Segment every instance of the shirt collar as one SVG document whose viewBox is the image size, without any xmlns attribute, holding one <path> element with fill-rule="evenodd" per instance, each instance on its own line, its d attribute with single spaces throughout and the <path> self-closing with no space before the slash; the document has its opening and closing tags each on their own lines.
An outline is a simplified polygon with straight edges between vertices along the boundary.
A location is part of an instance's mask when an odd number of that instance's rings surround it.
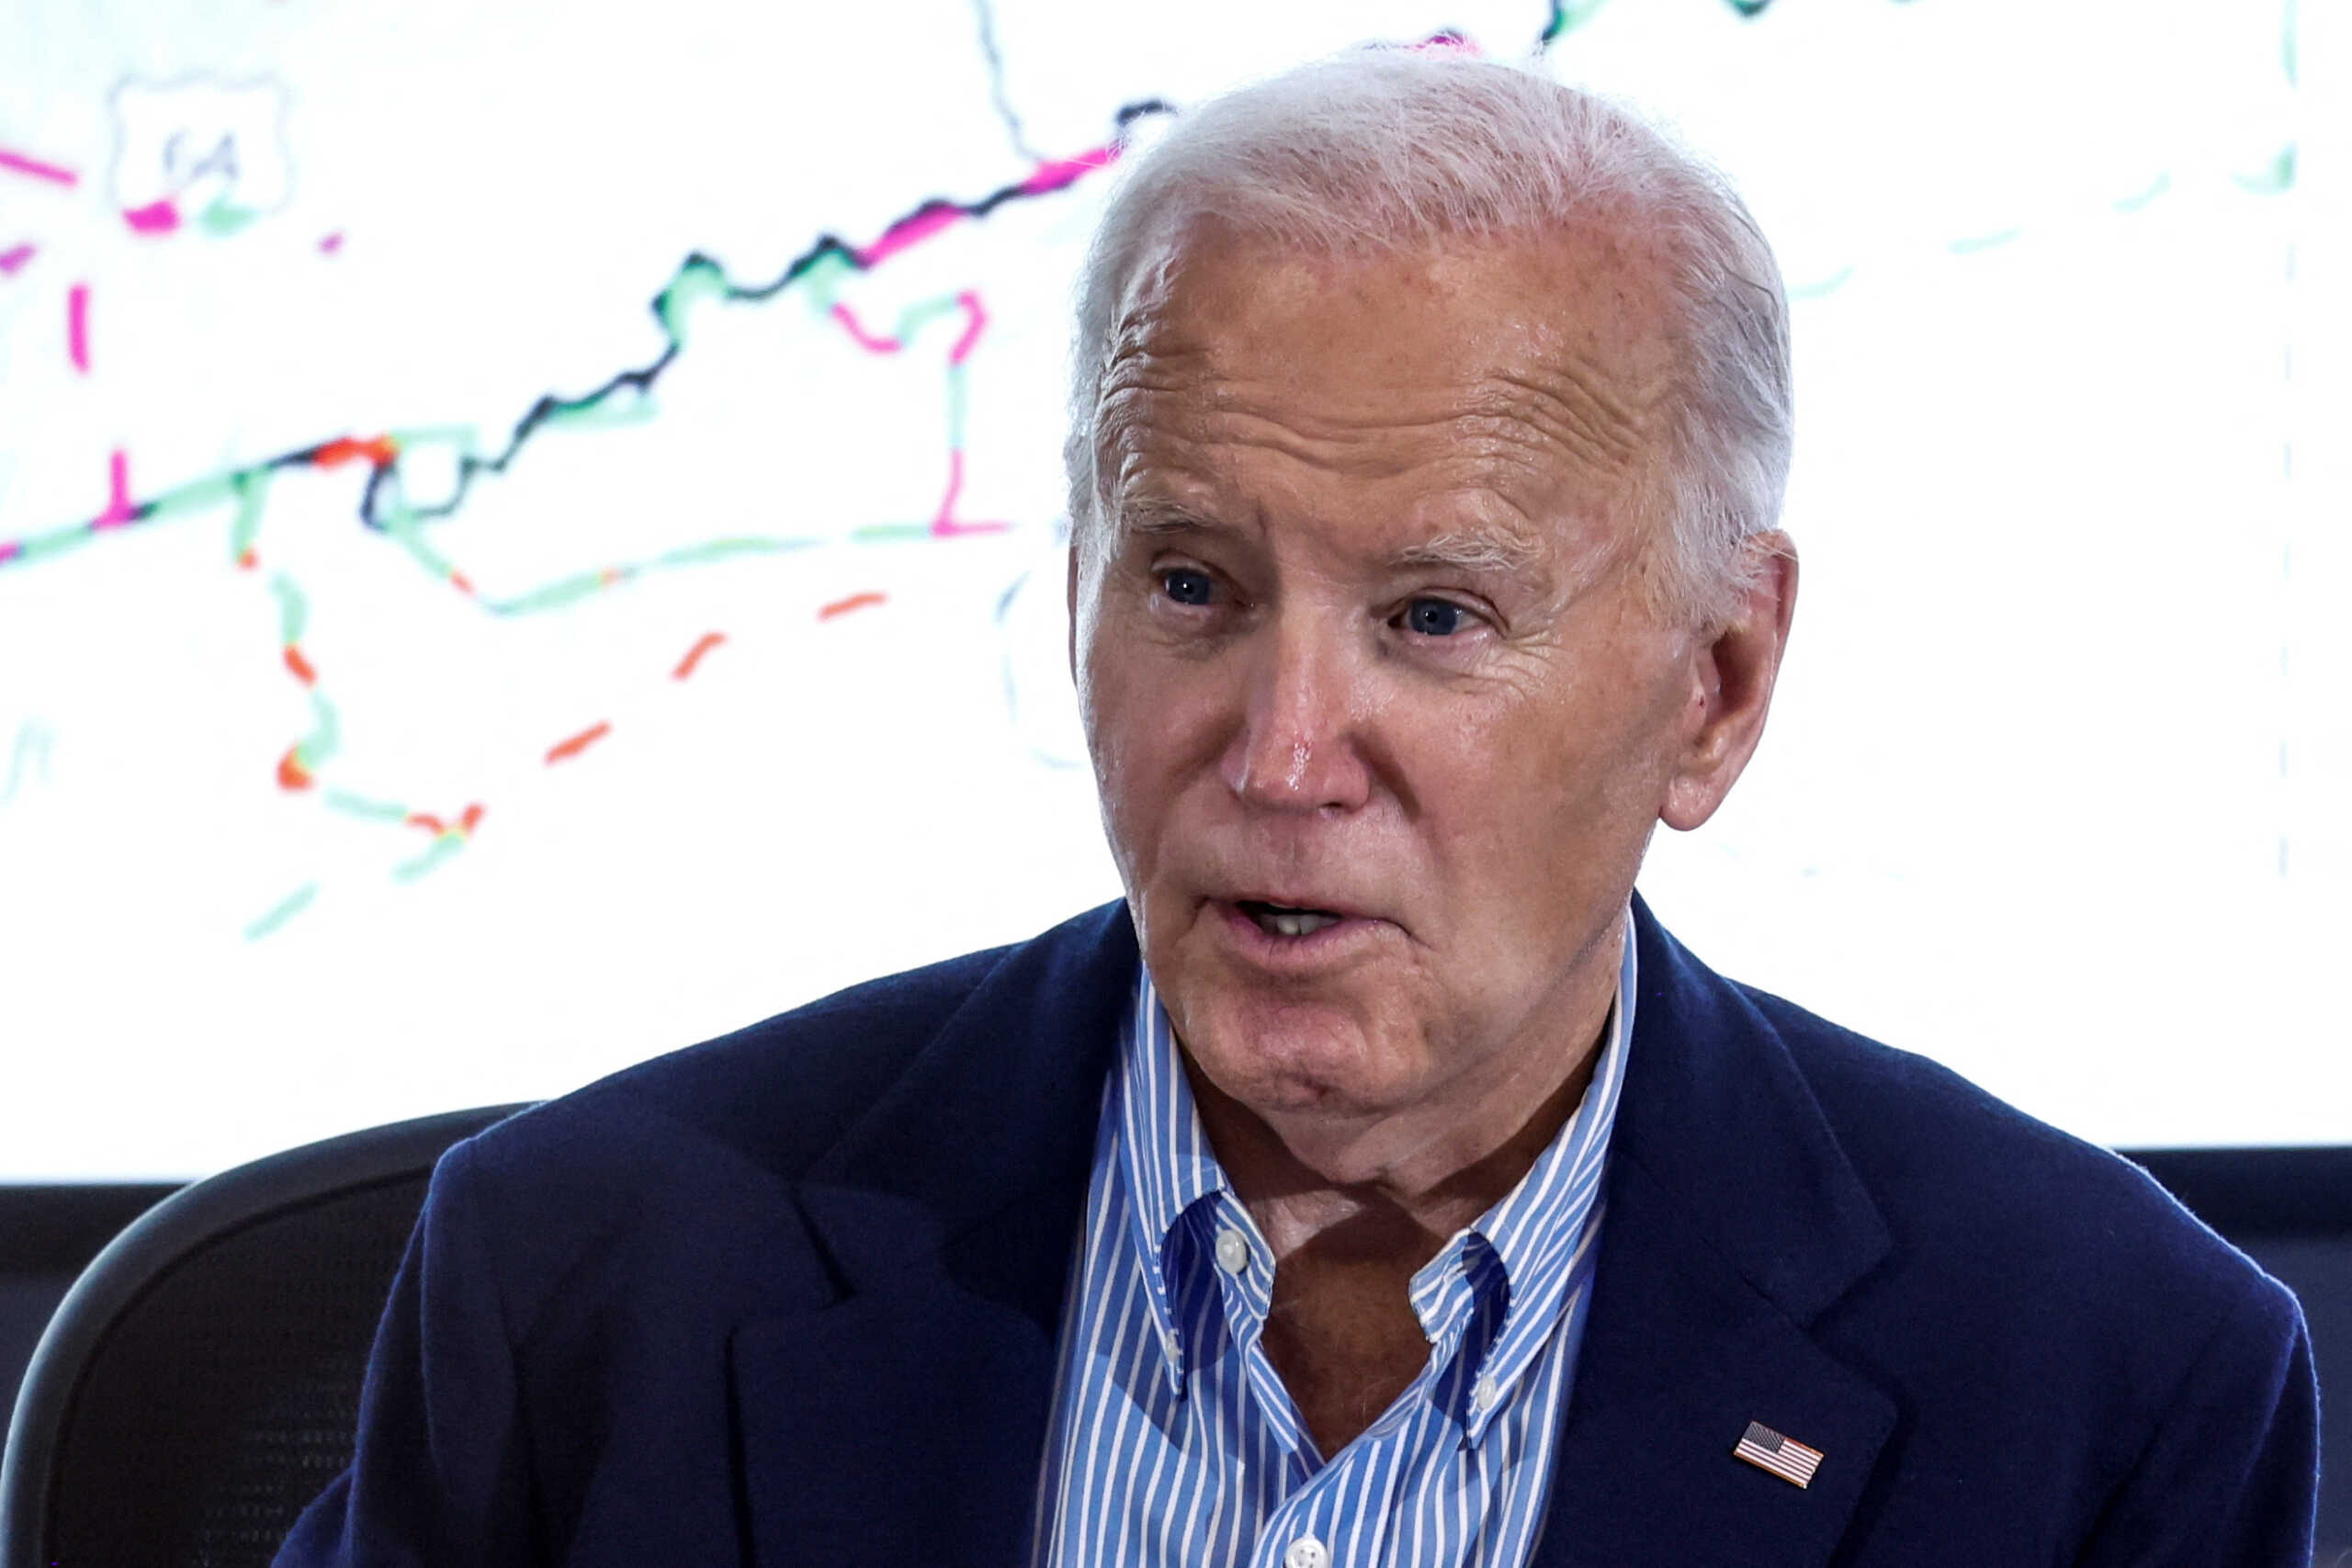
<svg viewBox="0 0 2352 1568">
<path fill-rule="evenodd" d="M 1146 968 L 1141 967 L 1122 1048 L 1118 1076 L 1118 1139 L 1136 1247 L 1148 1266 L 1142 1269 L 1146 1298 L 1172 1384 L 1182 1392 L 1184 1350 L 1175 1331 L 1172 1235 L 1184 1213 L 1201 1200 L 1229 1190 L 1224 1170 L 1208 1144 L 1169 1019 Z"/>
<path fill-rule="evenodd" d="M 1412 1299 L 1425 1327 L 1457 1335 L 1469 1315 L 1469 1303 L 1447 1301 L 1455 1292 L 1466 1296 L 1482 1289 L 1498 1292 L 1502 1315 L 1475 1370 L 1490 1396 L 1467 1405 L 1464 1440 L 1475 1443 L 1502 1407 L 1503 1399 L 1540 1356 L 1578 1289 L 1589 1280 L 1598 1236 L 1600 1185 L 1633 1032 L 1634 1000 L 1638 994 L 1634 926 L 1627 914 L 1616 998 L 1589 1083 L 1576 1110 L 1511 1191 L 1455 1237 L 1413 1277 Z M 1483 1247 L 1499 1267 L 1487 1266 L 1477 1255 Z"/>
<path fill-rule="evenodd" d="M 1426 1327 L 1450 1315 L 1448 1292 L 1475 1291 L 1498 1277 L 1510 1303 L 1484 1363 L 1498 1385 L 1507 1386 L 1540 1351 L 1572 1282 L 1588 1269 L 1599 1188 L 1632 1035 L 1637 984 L 1634 929 L 1629 907 L 1625 915 L 1617 992 L 1589 1087 L 1567 1122 L 1510 1193 L 1447 1244 L 1412 1280 L 1412 1301 Z M 1175 1329 L 1172 1303 L 1179 1294 L 1171 1237 L 1183 1214 L 1202 1201 L 1231 1190 L 1202 1125 L 1173 1031 L 1147 968 L 1140 968 L 1119 1063 L 1118 1134 L 1137 1248 L 1149 1266 L 1142 1269 L 1148 1303 L 1173 1384 L 1182 1390 L 1184 1349 Z M 1479 1253 L 1489 1254 L 1500 1269 L 1484 1264 Z M 1236 1197 L 1230 1208 L 1247 1214 Z"/>
</svg>

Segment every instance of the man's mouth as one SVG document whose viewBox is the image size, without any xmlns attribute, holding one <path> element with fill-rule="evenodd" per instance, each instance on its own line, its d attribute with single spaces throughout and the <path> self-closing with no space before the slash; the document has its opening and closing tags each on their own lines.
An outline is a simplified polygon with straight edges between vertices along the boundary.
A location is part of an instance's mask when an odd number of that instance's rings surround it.
<svg viewBox="0 0 2352 1568">
<path fill-rule="evenodd" d="M 1328 910 L 1283 906 L 1259 900 L 1244 899 L 1237 901 L 1237 907 L 1263 931 L 1272 935 L 1294 938 L 1306 936 L 1345 919 L 1343 915 Z"/>
</svg>

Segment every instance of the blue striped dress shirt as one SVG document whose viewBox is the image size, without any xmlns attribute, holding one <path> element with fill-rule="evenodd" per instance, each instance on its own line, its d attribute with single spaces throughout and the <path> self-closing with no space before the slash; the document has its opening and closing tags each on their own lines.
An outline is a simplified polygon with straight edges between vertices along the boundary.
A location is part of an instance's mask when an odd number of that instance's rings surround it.
<svg viewBox="0 0 2352 1568">
<path fill-rule="evenodd" d="M 1145 973 L 1103 1100 L 1079 1258 L 1064 1318 L 1053 1419 L 1040 1481 L 1035 1560 L 1040 1568 L 1522 1568 L 1542 1524 L 1552 1458 L 1581 1338 L 1602 1210 L 1598 1194 L 1632 1031 L 1636 963 L 1628 917 L 1615 1006 L 1591 1083 L 1577 1111 L 1514 1190 L 1412 1276 L 1409 1300 L 1432 1348 L 1422 1372 L 1371 1426 L 1327 1461 L 1261 1345 L 1272 1283 L 1272 1253 L 1229 1183 L 1203 1131 L 1168 1017 Z"/>
</svg>

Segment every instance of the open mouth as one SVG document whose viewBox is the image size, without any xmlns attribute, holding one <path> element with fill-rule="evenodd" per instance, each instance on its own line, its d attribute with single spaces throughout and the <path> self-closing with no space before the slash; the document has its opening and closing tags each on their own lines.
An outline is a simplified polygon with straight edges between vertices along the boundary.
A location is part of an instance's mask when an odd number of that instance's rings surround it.
<svg viewBox="0 0 2352 1568">
<path fill-rule="evenodd" d="M 1292 938 L 1304 937 L 1340 921 L 1347 917 L 1329 910 L 1287 907 L 1257 900 L 1245 899 L 1237 901 L 1237 907 L 1267 934 Z"/>
</svg>

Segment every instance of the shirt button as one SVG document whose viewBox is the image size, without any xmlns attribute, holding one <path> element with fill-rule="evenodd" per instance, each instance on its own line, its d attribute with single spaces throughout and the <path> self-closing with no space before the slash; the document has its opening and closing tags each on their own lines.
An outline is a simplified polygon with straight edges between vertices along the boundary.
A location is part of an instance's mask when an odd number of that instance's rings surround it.
<svg viewBox="0 0 2352 1568">
<path fill-rule="evenodd" d="M 1250 1261 L 1250 1247 L 1247 1240 L 1238 1229 L 1227 1228 L 1219 1233 L 1215 1243 L 1217 1261 L 1227 1272 L 1238 1275 L 1247 1270 Z M 1288 1568 L 1314 1568 L 1314 1565 L 1292 1562 Z"/>
<path fill-rule="evenodd" d="M 1182 1361 L 1182 1341 L 1177 1331 L 1170 1329 L 1165 1335 L 1164 1347 L 1167 1357 L 1171 1361 Z"/>
<path fill-rule="evenodd" d="M 1482 1375 L 1473 1389 L 1472 1401 L 1474 1409 L 1482 1414 L 1490 1409 L 1498 1400 L 1498 1389 L 1491 1375 Z"/>
<path fill-rule="evenodd" d="M 1284 1568 L 1326 1568 L 1330 1556 L 1322 1542 L 1310 1535 L 1295 1540 L 1286 1550 L 1283 1560 Z"/>
</svg>

